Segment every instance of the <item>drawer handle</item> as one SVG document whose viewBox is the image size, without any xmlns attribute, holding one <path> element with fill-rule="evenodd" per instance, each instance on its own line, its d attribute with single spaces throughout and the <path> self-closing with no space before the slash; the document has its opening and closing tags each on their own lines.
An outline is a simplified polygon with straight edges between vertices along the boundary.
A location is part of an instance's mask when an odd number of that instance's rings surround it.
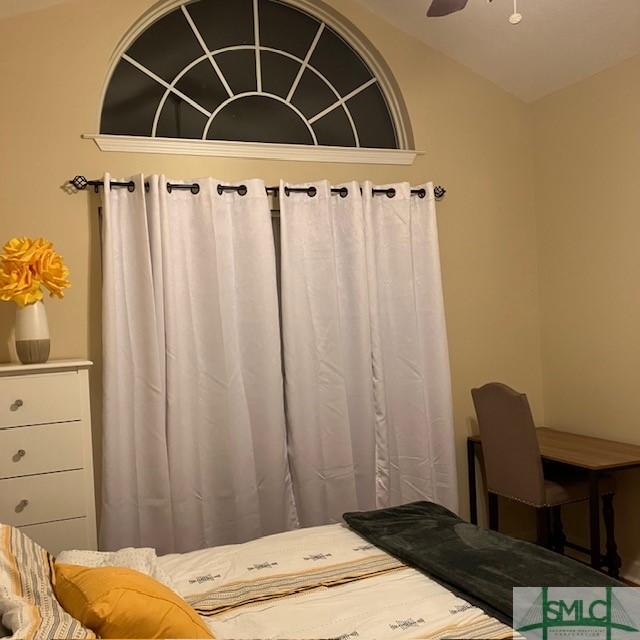
<svg viewBox="0 0 640 640">
<path fill-rule="evenodd" d="M 20 460 L 26 456 L 26 451 L 23 449 L 19 449 L 15 454 L 13 457 L 13 461 L 15 462 L 19 462 Z"/>
<path fill-rule="evenodd" d="M 24 404 L 23 400 L 21 399 L 16 399 L 10 407 L 10 411 L 14 412 L 21 408 Z"/>
<path fill-rule="evenodd" d="M 29 501 L 26 499 L 22 499 L 15 508 L 15 513 L 20 513 L 24 511 L 29 504 Z"/>
</svg>

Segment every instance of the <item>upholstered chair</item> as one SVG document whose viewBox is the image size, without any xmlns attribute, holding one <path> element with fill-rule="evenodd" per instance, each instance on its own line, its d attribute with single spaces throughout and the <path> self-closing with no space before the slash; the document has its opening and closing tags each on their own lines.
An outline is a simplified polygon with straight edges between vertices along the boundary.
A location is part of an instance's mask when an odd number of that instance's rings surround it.
<svg viewBox="0 0 640 640">
<path fill-rule="evenodd" d="M 486 482 L 488 491 L 489 527 L 497 531 L 499 525 L 498 496 L 526 504 L 536 509 L 537 519 L 537 543 L 563 553 L 566 546 L 581 548 L 566 541 L 561 521 L 561 507 L 567 504 L 585 501 L 589 499 L 589 483 L 585 477 L 571 467 L 554 465 L 544 466 L 541 457 L 535 427 L 527 396 L 501 383 L 490 383 L 471 391 L 479 425 Z M 607 553 L 616 553 L 613 522 L 613 498 L 615 489 L 612 477 L 605 477 L 600 484 L 607 538 Z"/>
</svg>

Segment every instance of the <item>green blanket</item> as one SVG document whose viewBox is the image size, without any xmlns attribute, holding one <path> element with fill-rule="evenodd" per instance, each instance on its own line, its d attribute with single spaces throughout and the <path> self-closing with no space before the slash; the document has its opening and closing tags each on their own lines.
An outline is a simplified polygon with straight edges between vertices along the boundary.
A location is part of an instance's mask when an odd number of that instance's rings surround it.
<svg viewBox="0 0 640 640">
<path fill-rule="evenodd" d="M 552 586 L 556 587 L 619 586 L 623 584 L 581 563 L 541 547 L 467 523 L 442 506 L 425 501 L 375 511 L 346 513 L 343 518 L 351 528 L 371 543 L 409 565 L 425 573 L 461 597 L 505 623 L 512 624 L 512 587 L 531 587 Z"/>
</svg>

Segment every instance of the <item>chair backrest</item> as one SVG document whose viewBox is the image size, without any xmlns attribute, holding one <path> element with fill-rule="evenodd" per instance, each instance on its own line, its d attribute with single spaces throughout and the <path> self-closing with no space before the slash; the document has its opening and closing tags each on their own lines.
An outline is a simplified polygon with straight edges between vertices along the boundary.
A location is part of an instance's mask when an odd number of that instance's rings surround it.
<svg viewBox="0 0 640 640">
<path fill-rule="evenodd" d="M 518 392 L 501 383 L 490 383 L 471 391 L 479 425 L 488 487 L 489 491 L 534 505 L 544 505 L 544 480 L 541 457 L 534 423 L 526 394 Z"/>
</svg>

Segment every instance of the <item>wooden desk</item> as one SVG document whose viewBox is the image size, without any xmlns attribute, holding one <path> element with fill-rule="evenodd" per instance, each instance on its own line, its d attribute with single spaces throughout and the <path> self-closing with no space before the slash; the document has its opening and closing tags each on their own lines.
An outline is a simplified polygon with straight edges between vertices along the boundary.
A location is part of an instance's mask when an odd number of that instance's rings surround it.
<svg viewBox="0 0 640 640">
<path fill-rule="evenodd" d="M 546 428 L 537 428 L 537 434 L 541 457 L 547 460 L 584 470 L 588 473 L 590 488 L 589 508 L 590 514 L 591 564 L 594 568 L 601 568 L 604 560 L 600 552 L 599 478 L 602 474 L 617 471 L 640 467 L 640 446 L 597 438 Z M 480 436 L 468 437 L 467 447 L 470 508 L 470 519 L 473 524 L 477 524 L 477 498 L 475 465 L 476 451 L 481 445 Z"/>
</svg>

